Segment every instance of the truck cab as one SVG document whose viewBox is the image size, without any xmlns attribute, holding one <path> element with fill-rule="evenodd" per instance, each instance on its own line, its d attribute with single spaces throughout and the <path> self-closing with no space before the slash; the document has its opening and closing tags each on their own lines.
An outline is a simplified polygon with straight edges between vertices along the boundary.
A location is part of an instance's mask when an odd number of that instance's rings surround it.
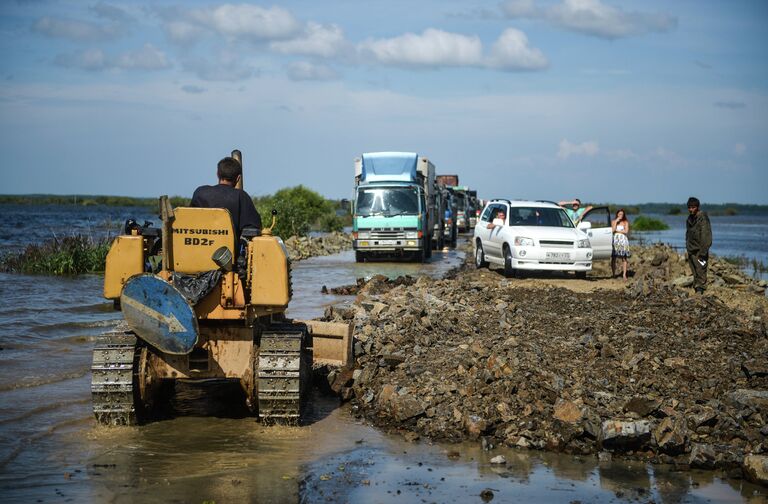
<svg viewBox="0 0 768 504">
<path fill-rule="evenodd" d="M 409 257 L 421 262 L 432 255 L 434 226 L 443 219 L 438 219 L 439 196 L 435 182 L 435 167 L 429 160 L 414 153 L 396 152 L 366 153 L 355 161 L 355 194 L 353 210 L 353 245 L 358 263 L 370 258 L 386 256 Z"/>
</svg>

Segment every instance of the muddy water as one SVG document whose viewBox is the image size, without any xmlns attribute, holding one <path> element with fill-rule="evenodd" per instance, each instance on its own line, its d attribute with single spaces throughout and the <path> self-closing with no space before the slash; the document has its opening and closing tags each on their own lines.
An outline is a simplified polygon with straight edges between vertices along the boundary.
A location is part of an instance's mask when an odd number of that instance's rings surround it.
<svg viewBox="0 0 768 504">
<path fill-rule="evenodd" d="M 262 427 L 236 405 L 241 398 L 237 389 L 217 383 L 178 386 L 169 418 L 138 428 L 107 428 L 96 425 L 91 415 L 89 366 L 94 337 L 116 325 L 119 315 L 100 297 L 101 277 L 83 276 L 69 279 L 0 274 L 0 437 L 0 498 L 4 502 L 399 502 L 481 502 L 479 493 L 492 488 L 496 502 L 522 502 L 536 499 L 545 502 L 640 500 L 662 502 L 765 501 L 765 490 L 712 473 L 683 473 L 639 465 L 506 450 L 482 451 L 476 444 L 450 445 L 405 442 L 398 436 L 387 435 L 359 422 L 333 398 L 315 395 L 307 425 L 298 428 Z M 354 282 L 357 277 L 382 273 L 392 276 L 403 274 L 441 276 L 462 259 L 454 251 L 439 253 L 425 266 L 403 263 L 355 263 L 351 253 L 311 259 L 294 265 L 295 298 L 289 315 L 305 318 L 321 315 L 326 305 L 350 300 L 344 297 L 319 294 L 323 285 L 330 287 Z M 504 453 L 509 463 L 502 468 L 490 465 L 490 456 Z"/>
</svg>

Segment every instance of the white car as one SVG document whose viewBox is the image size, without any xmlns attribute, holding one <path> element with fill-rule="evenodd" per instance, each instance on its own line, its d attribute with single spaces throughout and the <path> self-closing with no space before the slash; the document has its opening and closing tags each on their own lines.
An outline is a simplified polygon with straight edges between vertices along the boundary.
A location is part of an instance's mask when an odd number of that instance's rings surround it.
<svg viewBox="0 0 768 504">
<path fill-rule="evenodd" d="M 577 228 L 562 208 L 552 202 L 495 199 L 489 202 L 484 209 L 474 230 L 475 263 L 477 268 L 487 267 L 489 263 L 503 266 L 506 276 L 513 276 L 516 271 L 529 270 L 574 271 L 578 277 L 585 277 L 594 260 L 610 258 L 612 247 L 612 234 L 607 206 L 595 208 L 582 217 L 582 221 Z M 505 215 L 503 222 L 497 217 L 503 211 Z M 496 225 L 489 228 L 489 223 Z"/>
</svg>

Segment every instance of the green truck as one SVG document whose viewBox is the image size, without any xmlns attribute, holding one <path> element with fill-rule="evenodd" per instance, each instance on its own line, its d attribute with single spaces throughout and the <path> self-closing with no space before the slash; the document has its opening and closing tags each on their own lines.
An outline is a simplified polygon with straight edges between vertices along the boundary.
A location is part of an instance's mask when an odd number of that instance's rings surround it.
<svg viewBox="0 0 768 504">
<path fill-rule="evenodd" d="M 442 248 L 444 241 L 443 233 L 437 233 L 433 230 L 443 228 L 444 217 L 441 212 L 442 204 L 441 195 L 435 180 L 435 166 L 430 160 L 415 153 L 401 152 L 377 152 L 364 154 L 355 160 L 355 195 L 353 211 L 353 232 L 356 261 L 361 262 L 378 257 L 407 257 L 421 262 L 430 257 L 433 248 Z"/>
</svg>

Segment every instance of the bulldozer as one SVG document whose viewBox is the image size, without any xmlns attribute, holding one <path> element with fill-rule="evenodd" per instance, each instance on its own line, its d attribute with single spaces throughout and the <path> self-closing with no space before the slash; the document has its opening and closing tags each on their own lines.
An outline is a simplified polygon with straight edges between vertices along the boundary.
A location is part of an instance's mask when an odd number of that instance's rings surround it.
<svg viewBox="0 0 768 504">
<path fill-rule="evenodd" d="M 91 385 L 94 415 L 99 423 L 107 425 L 137 425 L 151 420 L 153 410 L 168 397 L 164 392 L 176 381 L 205 381 L 215 379 L 240 381 L 248 410 L 265 423 L 300 423 L 305 413 L 314 366 L 349 366 L 352 359 L 352 327 L 346 324 L 293 320 L 284 316 L 292 297 L 290 259 L 281 238 L 272 235 L 277 216 L 273 209 L 271 227 L 260 230 L 245 229 L 239 237 L 226 208 L 172 207 L 167 196 L 159 197 L 160 228 L 127 220 L 123 234 L 116 237 L 107 254 L 103 293 L 123 315 L 125 329 L 103 334 L 94 346 Z M 242 154 L 236 150 L 231 155 L 242 164 Z M 242 189 L 242 176 L 237 187 Z"/>
</svg>

